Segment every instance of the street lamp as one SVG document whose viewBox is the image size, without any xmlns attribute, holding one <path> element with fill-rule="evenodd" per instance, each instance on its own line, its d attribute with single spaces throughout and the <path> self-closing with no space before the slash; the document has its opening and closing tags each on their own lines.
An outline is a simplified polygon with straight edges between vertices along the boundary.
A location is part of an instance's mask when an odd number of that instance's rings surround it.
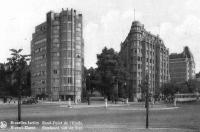
<svg viewBox="0 0 200 132">
<path fill-rule="evenodd" d="M 18 91 L 17 89 L 18 101 L 18 122 L 22 121 L 21 120 L 21 89 L 22 91 L 21 84 L 21 78 L 17 79 L 14 79 L 15 73 L 12 75 L 12 84 L 17 83 L 19 84 Z M 18 81 L 17 82 L 17 80 L 18 80 Z M 19 125 L 20 127 L 20 124 Z"/>
<path fill-rule="evenodd" d="M 18 97 L 18 122 L 22 121 L 21 120 L 21 82 L 19 86 Z"/>
<path fill-rule="evenodd" d="M 149 76 L 150 75 L 146 74 L 145 78 L 145 82 L 146 96 L 145 106 L 146 110 L 146 128 L 150 127 L 149 126 L 149 85 L 148 87 L 149 80 Z"/>
<path fill-rule="evenodd" d="M 114 97 L 115 105 L 117 103 L 118 97 L 118 80 L 117 76 L 113 76 L 113 88 L 112 92 L 114 93 L 112 93 Z"/>
<path fill-rule="evenodd" d="M 125 94 L 126 98 L 128 98 L 126 86 L 127 86 L 126 82 L 124 82 L 124 86 Z"/>
<path fill-rule="evenodd" d="M 88 73 L 88 84 L 87 93 L 87 97 L 88 105 L 90 105 L 90 101 L 89 92 L 88 92 L 90 88 L 90 73 Z"/>
</svg>

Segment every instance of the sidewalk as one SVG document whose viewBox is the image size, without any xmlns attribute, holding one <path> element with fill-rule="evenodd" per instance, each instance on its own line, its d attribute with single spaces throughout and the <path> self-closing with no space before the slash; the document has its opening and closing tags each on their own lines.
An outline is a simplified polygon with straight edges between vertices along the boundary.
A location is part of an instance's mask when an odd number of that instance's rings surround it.
<svg viewBox="0 0 200 132">
<path fill-rule="evenodd" d="M 106 107 L 105 104 L 92 104 L 88 105 L 87 103 L 81 103 L 79 104 L 72 104 L 71 107 L 74 108 L 95 108 L 102 107 Z M 125 106 L 129 106 L 129 104 L 114 104 L 108 103 L 107 107 L 114 107 Z M 66 105 L 60 105 L 60 107 L 69 107 L 68 104 L 64 104 Z"/>
<path fill-rule="evenodd" d="M 143 103 L 137 103 L 133 102 L 135 103 L 123 104 L 114 104 L 110 102 L 108 102 L 107 107 L 107 109 L 114 110 L 145 110 L 145 107 Z M 97 108 L 104 107 L 105 109 L 106 105 L 102 103 L 100 104 L 94 104 L 94 103 L 89 105 L 86 103 L 81 103 L 77 104 L 72 104 L 70 108 L 80 109 L 81 108 Z M 154 104 L 156 105 L 151 105 L 150 104 L 149 109 L 154 110 L 163 110 L 176 109 L 180 107 L 178 107 L 168 106 L 164 104 Z M 69 107 L 68 103 L 64 103 L 66 104 L 60 104 L 60 108 L 61 107 L 69 108 Z"/>
</svg>

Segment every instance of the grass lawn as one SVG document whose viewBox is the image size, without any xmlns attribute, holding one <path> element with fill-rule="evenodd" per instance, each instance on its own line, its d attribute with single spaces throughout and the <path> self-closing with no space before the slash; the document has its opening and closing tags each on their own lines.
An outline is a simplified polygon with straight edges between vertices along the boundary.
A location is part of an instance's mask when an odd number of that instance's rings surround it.
<svg viewBox="0 0 200 132">
<path fill-rule="evenodd" d="M 57 104 L 46 104 L 26 105 L 22 105 L 22 121 L 26 122 L 31 121 L 39 122 L 39 125 L 34 125 L 38 128 L 42 128 L 42 121 L 51 122 L 55 121 L 54 123 L 64 122 L 71 123 L 77 123 L 81 124 L 81 131 L 108 131 L 112 132 L 117 131 L 140 131 L 144 132 L 148 131 L 153 132 L 168 131 L 179 132 L 186 131 L 184 132 L 191 131 L 200 131 L 200 102 L 194 102 L 196 103 L 182 104 L 178 104 L 179 108 L 175 109 L 161 110 L 150 110 L 149 119 L 149 125 L 150 129 L 147 130 L 143 129 L 145 126 L 145 110 L 132 110 L 137 107 L 141 107 L 136 105 L 124 106 L 125 107 L 119 106 L 111 107 L 107 109 L 103 107 L 93 108 L 78 108 L 80 109 L 72 108 L 61 107 Z M 11 105 L 0 105 L 0 121 L 7 121 L 9 128 L 11 121 L 17 121 L 17 106 Z M 58 124 L 44 125 L 47 126 L 63 126 Z M 9 132 L 13 130 L 8 129 Z M 36 130 L 40 132 L 40 129 Z"/>
</svg>

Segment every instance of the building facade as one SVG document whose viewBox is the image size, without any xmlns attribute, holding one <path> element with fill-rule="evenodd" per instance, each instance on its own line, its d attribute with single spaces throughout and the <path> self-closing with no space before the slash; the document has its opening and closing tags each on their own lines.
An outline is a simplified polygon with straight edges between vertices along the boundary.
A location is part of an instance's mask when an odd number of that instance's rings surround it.
<svg viewBox="0 0 200 132">
<path fill-rule="evenodd" d="M 194 79 L 195 77 L 195 64 L 193 56 L 191 52 L 190 52 L 188 47 L 185 47 L 183 52 L 179 54 L 175 53 L 170 54 L 170 60 L 169 58 L 170 64 L 170 68 L 169 66 L 170 72 L 171 81 L 175 83 L 184 83 L 184 82 L 189 80 L 190 79 Z"/>
<path fill-rule="evenodd" d="M 127 71 L 130 73 L 130 79 L 129 79 L 127 84 L 129 91 L 129 98 L 132 100 L 136 101 L 141 98 L 142 95 L 141 84 L 144 79 L 146 74 L 150 75 L 149 76 L 149 83 L 150 93 L 155 95 L 156 89 L 160 88 L 162 84 L 168 82 L 170 78 L 169 73 L 169 50 L 165 47 L 164 43 L 161 38 L 150 33 L 145 30 L 144 25 L 137 21 L 134 21 L 132 24 L 131 29 L 128 35 L 125 40 L 121 45 L 121 48 L 120 55 L 123 61 Z"/>
<path fill-rule="evenodd" d="M 35 27 L 35 31 L 32 36 L 31 47 L 31 88 L 33 96 L 44 94 L 48 95 L 49 99 L 53 100 L 57 100 L 59 99 L 64 100 L 68 100 L 70 97 L 72 100 L 81 101 L 82 83 L 82 77 L 84 61 L 84 50 L 83 33 L 82 14 L 77 13 L 77 11 L 73 9 L 67 10 L 63 10 L 59 13 L 55 13 L 51 11 L 47 13 L 45 22 Z"/>
</svg>

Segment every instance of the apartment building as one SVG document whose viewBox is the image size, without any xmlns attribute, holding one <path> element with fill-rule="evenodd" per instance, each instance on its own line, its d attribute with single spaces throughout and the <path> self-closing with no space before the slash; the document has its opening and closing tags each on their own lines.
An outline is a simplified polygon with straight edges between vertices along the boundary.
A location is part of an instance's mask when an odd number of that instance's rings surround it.
<svg viewBox="0 0 200 132">
<path fill-rule="evenodd" d="M 31 83 L 32 94 L 35 96 L 43 94 L 47 95 L 50 100 L 67 100 L 70 98 L 76 101 L 81 101 L 82 83 L 82 77 L 84 61 L 84 50 L 83 33 L 82 14 L 78 13 L 75 9 L 65 9 L 67 10 L 62 9 L 62 11 L 58 13 L 51 11 L 46 14 L 46 21 L 42 23 L 35 27 L 35 31 L 32 36 L 31 47 L 31 79 L 32 85 Z"/>
</svg>

